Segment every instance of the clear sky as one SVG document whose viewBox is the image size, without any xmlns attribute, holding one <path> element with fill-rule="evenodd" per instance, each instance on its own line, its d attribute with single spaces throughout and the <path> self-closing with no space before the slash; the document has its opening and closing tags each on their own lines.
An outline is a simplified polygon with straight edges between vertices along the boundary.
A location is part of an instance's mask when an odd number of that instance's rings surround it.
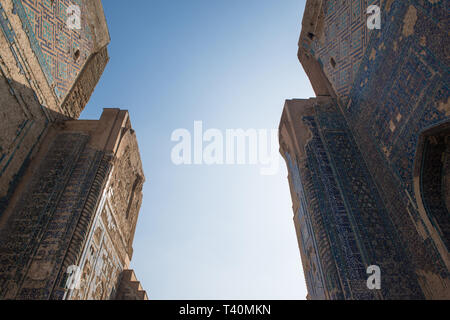
<svg viewBox="0 0 450 320">
<path fill-rule="evenodd" d="M 204 129 L 277 129 L 285 99 L 313 97 L 314 93 L 297 59 L 297 46 L 305 0 L 141 0 L 102 0 L 111 36 L 109 51 L 111 59 L 81 119 L 99 119 L 103 107 L 115 107 L 129 110 L 133 126 L 136 131 L 146 177 L 144 196 L 135 238 L 132 266 L 151 299 L 305 299 L 306 291 L 293 221 L 293 214 L 285 164 L 280 157 L 280 171 L 274 176 L 260 176 L 260 166 L 237 166 L 175 166 L 171 160 L 171 150 L 177 144 L 171 141 L 172 132 L 181 127 L 193 132 L 194 120 L 203 121 Z"/>
</svg>

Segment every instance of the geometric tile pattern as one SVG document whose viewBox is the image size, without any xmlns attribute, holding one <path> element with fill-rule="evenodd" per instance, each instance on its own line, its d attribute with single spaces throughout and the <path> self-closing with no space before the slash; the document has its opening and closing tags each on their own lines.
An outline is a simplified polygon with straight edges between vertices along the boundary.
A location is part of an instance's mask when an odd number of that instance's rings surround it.
<svg viewBox="0 0 450 320">
<path fill-rule="evenodd" d="M 0 298 L 43 299 L 49 299 L 61 270 L 60 266 L 66 254 L 81 213 L 86 204 L 86 199 L 89 195 L 90 187 L 96 177 L 97 171 L 104 161 L 103 152 L 99 152 L 86 147 L 88 136 L 80 134 L 61 134 L 54 141 L 44 161 L 40 165 L 27 193 L 16 206 L 15 213 L 8 222 L 8 232 L 1 232 L 0 253 Z M 35 275 L 34 265 L 47 266 Z"/>
<path fill-rule="evenodd" d="M 28 30 L 28 36 L 31 42 L 38 44 L 33 48 L 36 55 L 40 60 L 42 69 L 46 71 L 47 79 L 51 85 L 54 85 L 55 92 L 60 101 L 64 98 L 71 87 L 87 59 L 90 55 L 93 47 L 93 36 L 87 18 L 87 3 L 83 0 L 14 0 L 16 11 L 26 13 L 18 16 L 20 16 L 24 25 Z M 67 28 L 68 17 L 67 10 L 71 5 L 78 5 L 81 10 L 81 30 Z"/>
<path fill-rule="evenodd" d="M 328 288 L 334 285 L 326 282 L 324 275 L 327 274 L 329 279 L 332 274 L 334 279 L 338 279 L 336 269 L 328 262 L 332 262 L 331 257 L 325 258 L 328 251 L 319 252 L 318 248 L 321 244 L 321 239 L 316 239 L 321 230 L 324 236 L 324 228 L 319 229 L 323 225 L 316 221 L 320 216 L 314 215 L 312 211 L 308 209 L 307 199 L 305 195 L 305 188 L 301 180 L 299 166 L 295 158 L 295 156 L 286 151 L 285 156 L 293 186 L 300 204 L 297 214 L 298 223 L 300 227 L 302 252 L 306 254 L 307 258 L 302 261 L 304 266 L 303 270 L 309 295 L 315 299 L 325 299 Z M 329 271 L 326 273 L 324 272 L 324 268 Z M 328 244 L 326 242 L 322 247 Z M 322 239 L 326 238 L 323 236 Z M 331 282 L 336 283 L 336 281 Z"/>
<path fill-rule="evenodd" d="M 323 299 L 325 290 L 331 299 L 398 299 L 411 298 L 422 299 L 423 295 L 416 275 L 411 267 L 411 263 L 395 231 L 368 170 L 342 115 L 336 106 L 328 105 L 315 106 L 316 116 L 304 116 L 301 121 L 307 123 L 312 136 L 305 148 L 307 164 L 294 166 L 292 162 L 292 154 L 287 157 L 292 182 L 297 195 L 301 197 L 301 202 L 299 215 L 303 250 L 308 256 L 308 263 L 316 265 L 305 269 L 309 296 L 314 299 Z M 378 265 L 383 271 L 383 287 L 379 292 L 368 289 L 366 285 L 367 277 L 366 270 L 369 265 Z"/>
<path fill-rule="evenodd" d="M 313 44 L 301 43 L 303 53 L 312 53 L 319 62 L 340 99 L 328 105 L 321 103 L 314 104 L 314 113 L 290 121 L 304 142 L 293 150 L 283 150 L 285 144 L 293 143 L 294 138 L 290 137 L 279 142 L 288 165 L 292 196 L 300 202 L 298 236 L 301 250 L 308 255 L 304 262 L 305 276 L 310 297 L 321 300 L 326 294 L 331 299 L 407 299 L 440 298 L 449 296 L 450 272 L 448 266 L 448 237 L 450 226 L 448 211 L 442 194 L 444 177 L 443 156 L 450 148 L 445 137 L 434 137 L 434 150 L 426 142 L 421 165 L 420 190 L 417 190 L 416 163 L 419 141 L 425 131 L 450 124 L 450 60 L 448 56 L 450 21 L 450 9 L 447 1 L 407 0 L 403 1 L 325 0 L 322 8 L 324 16 L 323 35 L 308 34 Z M 382 287 L 378 292 L 368 291 L 364 283 L 366 267 L 373 264 L 382 268 Z M 372 4 L 381 5 L 381 30 L 370 31 L 366 26 L 365 9 Z M 420 207 L 416 192 L 424 199 L 424 210 Z M 283 117 L 279 136 L 287 137 L 283 130 Z M 296 153 L 300 148 L 303 158 L 298 161 Z M 444 238 L 443 247 L 434 233 Z M 311 81 L 316 81 L 315 74 L 310 75 Z M 320 27 L 312 22 L 311 29 Z"/>
<path fill-rule="evenodd" d="M 365 12 L 370 4 L 379 5 L 380 0 L 350 0 L 346 1 L 326 0 L 323 7 L 324 13 L 324 38 L 314 40 L 311 48 L 317 58 L 322 65 L 324 71 L 339 97 L 346 101 L 369 39 L 371 31 L 366 27 L 367 17 Z M 334 63 L 330 63 L 333 59 Z"/>
<path fill-rule="evenodd" d="M 102 219 L 105 213 L 106 208 L 106 204 L 101 216 L 97 216 L 91 232 L 88 238 L 86 246 L 79 264 L 82 271 L 81 276 L 81 282 L 80 289 L 69 292 L 64 299 L 70 300 L 105 300 L 114 299 L 115 297 L 121 273 L 124 268 L 122 263 L 119 258 L 112 240 L 107 230 L 107 226 Z"/>
<path fill-rule="evenodd" d="M 420 136 L 426 130 L 450 121 L 449 90 L 450 82 L 450 62 L 445 48 L 450 48 L 448 33 L 450 26 L 448 1 L 393 1 L 390 8 L 383 6 L 382 27 L 380 35 L 371 38 L 350 94 L 351 101 L 345 111 L 347 119 L 355 134 L 355 139 L 363 154 L 369 155 L 365 160 L 383 194 L 388 211 L 403 239 L 405 247 L 412 259 L 414 268 L 418 270 L 430 270 L 444 279 L 450 279 L 450 274 L 432 240 L 424 241 L 417 231 L 417 226 L 425 225 L 423 218 L 419 215 L 413 180 L 415 160 Z M 407 16 L 412 16 L 415 22 L 411 29 L 412 33 L 405 33 Z M 427 237 L 429 231 L 422 226 Z"/>
</svg>

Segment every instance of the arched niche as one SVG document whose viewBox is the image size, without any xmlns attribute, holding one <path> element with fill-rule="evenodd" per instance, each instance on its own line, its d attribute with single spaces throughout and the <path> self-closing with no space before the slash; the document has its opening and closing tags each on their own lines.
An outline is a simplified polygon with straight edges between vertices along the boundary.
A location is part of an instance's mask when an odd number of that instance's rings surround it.
<svg viewBox="0 0 450 320">
<path fill-rule="evenodd" d="M 449 259 L 450 239 L 450 120 L 424 131 L 419 138 L 416 156 L 414 172 L 414 184 L 415 194 L 420 214 L 443 258 L 448 266 L 450 263 Z"/>
</svg>

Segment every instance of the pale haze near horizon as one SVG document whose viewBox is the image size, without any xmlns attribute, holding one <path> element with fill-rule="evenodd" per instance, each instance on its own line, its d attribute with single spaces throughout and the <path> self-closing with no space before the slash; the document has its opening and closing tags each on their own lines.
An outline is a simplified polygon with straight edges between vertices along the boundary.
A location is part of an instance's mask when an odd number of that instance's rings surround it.
<svg viewBox="0 0 450 320">
<path fill-rule="evenodd" d="M 297 59 L 297 45 L 305 1 L 284 0 L 202 1 L 135 0 L 131 1 L 102 0 L 111 35 L 111 43 L 108 48 L 111 59 L 81 119 L 99 119 L 103 107 L 114 107 L 129 110 L 133 127 L 136 131 L 146 178 L 143 200 L 134 242 L 134 253 L 131 266 L 151 299 L 305 299 L 307 293 L 293 221 L 292 205 L 284 160 L 280 157 L 280 169 L 275 176 L 260 175 L 260 165 L 210 166 L 206 165 L 176 166 L 171 162 L 171 150 L 177 144 L 171 141 L 172 132 L 181 127 L 193 132 L 194 121 L 202 121 L 205 130 L 215 127 L 223 132 L 228 129 L 274 129 L 278 127 L 285 99 L 313 97 L 314 93 L 306 76 Z"/>
</svg>

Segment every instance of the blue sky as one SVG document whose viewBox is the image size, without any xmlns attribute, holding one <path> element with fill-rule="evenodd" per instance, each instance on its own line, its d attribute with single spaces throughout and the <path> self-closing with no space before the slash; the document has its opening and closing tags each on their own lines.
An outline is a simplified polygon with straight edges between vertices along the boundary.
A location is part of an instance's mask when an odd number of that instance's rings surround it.
<svg viewBox="0 0 450 320">
<path fill-rule="evenodd" d="M 262 176 L 258 166 L 206 166 L 175 166 L 171 160 L 171 150 L 177 144 L 171 141 L 171 133 L 179 127 L 193 131 L 194 121 L 203 121 L 204 128 L 233 129 L 277 129 L 285 99 L 313 97 L 314 93 L 296 57 L 297 45 L 305 1 L 295 0 L 213 0 L 136 0 L 130 1 L 102 0 L 111 35 L 109 50 L 111 59 L 81 119 L 99 119 L 103 107 L 116 107 L 129 110 L 137 135 L 146 177 L 144 196 L 135 238 L 132 266 L 151 299 L 305 299 L 306 291 L 296 237 L 285 163 L 280 158 L 280 169 L 278 175 Z"/>
</svg>

